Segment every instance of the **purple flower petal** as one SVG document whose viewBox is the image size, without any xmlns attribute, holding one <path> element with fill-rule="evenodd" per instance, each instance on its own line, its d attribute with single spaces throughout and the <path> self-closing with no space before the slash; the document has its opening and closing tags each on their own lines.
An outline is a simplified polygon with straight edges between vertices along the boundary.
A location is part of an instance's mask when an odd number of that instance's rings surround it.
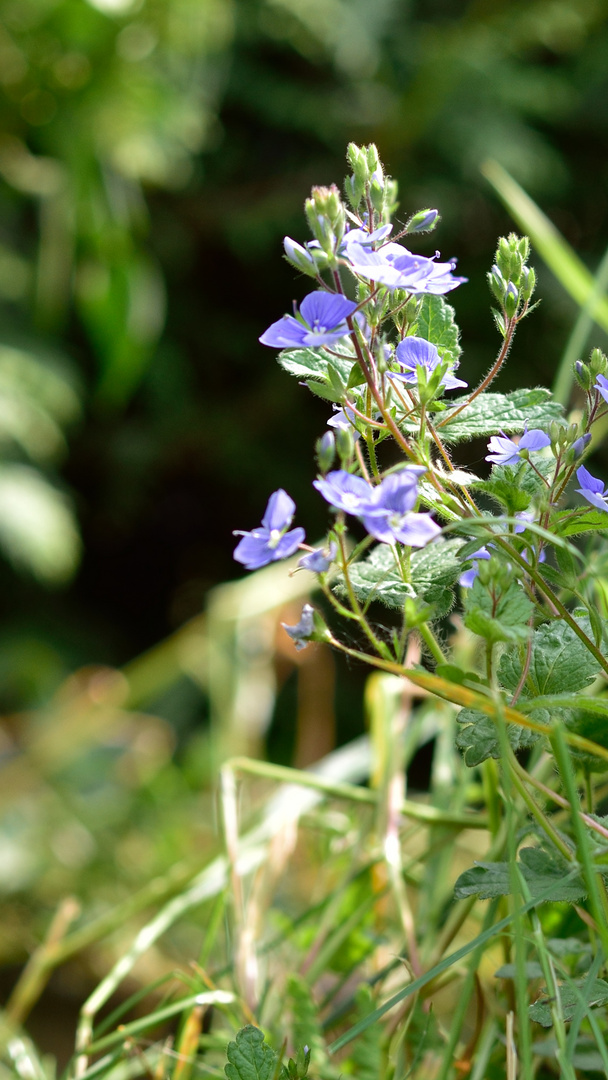
<svg viewBox="0 0 608 1080">
<path fill-rule="evenodd" d="M 319 290 L 306 296 L 300 306 L 300 312 L 305 325 L 292 316 L 287 315 L 270 326 L 259 338 L 260 343 L 276 348 L 319 347 L 337 340 L 350 332 L 348 326 L 344 320 L 355 311 L 357 304 L 341 295 Z"/>
<path fill-rule="evenodd" d="M 608 403 L 608 379 L 604 375 L 598 374 L 596 383 L 594 384 L 594 388 L 600 393 L 604 400 Z"/>
<path fill-rule="evenodd" d="M 526 449 L 530 451 L 537 451 L 550 445 L 551 439 L 546 433 L 539 429 L 534 429 L 530 431 L 525 431 L 520 440 L 519 445 L 519 449 Z"/>
<path fill-rule="evenodd" d="M 580 466 L 577 471 L 576 475 L 580 486 L 577 490 L 586 500 L 599 509 L 603 511 L 608 511 L 608 493 L 604 488 L 603 482 L 599 479 L 592 476 L 584 466 Z"/>
<path fill-rule="evenodd" d="M 260 343 L 276 348 L 282 349 L 297 348 L 305 344 L 304 340 L 308 331 L 299 321 L 292 316 L 286 315 L 279 320 L 273 323 L 259 338 Z"/>
<path fill-rule="evenodd" d="M 304 648 L 308 644 L 310 639 L 314 632 L 314 608 L 308 603 L 303 606 L 300 620 L 295 626 L 289 626 L 284 623 L 281 624 L 293 641 L 297 650 Z"/>
<path fill-rule="evenodd" d="M 489 560 L 491 555 L 484 546 L 476 552 L 469 558 L 476 560 L 470 569 L 463 572 L 459 579 L 459 584 L 463 587 L 470 588 L 479 573 L 478 560 Z"/>
<path fill-rule="evenodd" d="M 337 546 L 335 542 L 331 542 L 327 551 L 320 547 L 302 557 L 299 562 L 298 566 L 316 573 L 324 573 L 328 570 L 335 558 L 337 551 Z"/>
<path fill-rule="evenodd" d="M 313 485 L 332 506 L 356 516 L 368 505 L 371 499 L 373 489 L 363 478 L 353 475 L 343 470 L 336 470 L 327 474 L 325 478 L 313 481 Z"/>
<path fill-rule="evenodd" d="M 289 526 L 293 518 L 296 509 L 294 501 L 291 498 L 283 489 L 279 489 L 270 496 L 262 521 L 262 526 L 269 530 L 277 530 L 281 531 Z"/>
</svg>

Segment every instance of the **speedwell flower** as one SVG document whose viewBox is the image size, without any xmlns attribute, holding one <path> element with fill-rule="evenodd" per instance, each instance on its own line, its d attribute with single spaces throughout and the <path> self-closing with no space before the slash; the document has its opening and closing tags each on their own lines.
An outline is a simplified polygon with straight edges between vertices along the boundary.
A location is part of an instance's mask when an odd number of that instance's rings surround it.
<svg viewBox="0 0 608 1080">
<path fill-rule="evenodd" d="M 325 500 L 335 507 L 355 516 L 359 515 L 370 502 L 373 490 L 370 484 L 362 478 L 351 474 L 343 470 L 335 470 L 328 473 L 325 478 L 313 481 L 313 485 L 321 494 Z"/>
<path fill-rule="evenodd" d="M 418 498 L 417 483 L 420 473 L 426 471 L 423 467 L 407 466 L 399 472 L 391 474 L 382 481 L 373 491 L 372 499 L 367 507 L 362 510 L 362 519 L 367 532 L 381 542 L 392 544 L 397 540 L 411 547 L 422 547 L 436 536 L 441 530 L 428 513 L 417 513 L 411 512 Z"/>
<path fill-rule="evenodd" d="M 608 380 L 603 374 L 598 374 L 596 383 L 594 385 L 594 389 L 596 389 L 608 404 Z"/>
<path fill-rule="evenodd" d="M 501 432 L 500 436 L 492 436 L 488 444 L 489 453 L 484 460 L 501 465 L 516 465 L 521 458 L 522 451 L 535 452 L 551 444 L 549 436 L 540 429 L 535 429 L 528 431 L 526 422 L 524 432 L 518 443 Z"/>
<path fill-rule="evenodd" d="M 332 541 L 327 549 L 319 548 L 312 551 L 307 554 L 300 559 L 298 566 L 316 573 L 324 573 L 328 570 L 336 556 L 337 550 L 337 544 Z"/>
<path fill-rule="evenodd" d="M 306 347 L 318 347 L 329 344 L 345 336 L 350 332 L 345 320 L 357 309 L 357 304 L 342 295 L 319 290 L 307 295 L 300 305 L 299 318 L 287 314 L 274 323 L 260 336 L 259 341 L 268 346 L 283 349 Z"/>
<path fill-rule="evenodd" d="M 281 624 L 293 641 L 297 650 L 304 649 L 309 642 L 314 632 L 314 609 L 311 604 L 306 603 L 303 607 L 300 620 L 296 625 L 290 626 L 284 623 Z"/>
<path fill-rule="evenodd" d="M 357 240 L 357 236 L 346 234 L 343 255 L 353 272 L 358 276 L 384 285 L 391 289 L 402 288 L 413 294 L 444 294 L 469 279 L 452 276 L 456 265 L 455 259 L 444 263 L 437 262 L 438 254 L 433 258 L 416 255 L 397 243 L 390 242 L 374 252 Z"/>
<path fill-rule="evenodd" d="M 436 347 L 426 340 L 415 336 L 409 336 L 400 342 L 395 351 L 395 358 L 402 368 L 402 372 L 388 372 L 390 377 L 401 379 L 405 382 L 416 386 L 418 381 L 417 370 L 421 367 L 425 369 L 428 379 L 437 366 L 442 362 Z M 457 378 L 448 370 L 443 376 L 440 383 L 446 390 L 454 389 L 460 387 L 467 387 L 467 383 Z"/>
<path fill-rule="evenodd" d="M 580 466 L 576 473 L 577 480 L 580 486 L 577 490 L 587 501 L 599 509 L 604 511 L 608 511 L 608 491 L 601 480 L 592 476 L 584 466 Z"/>
<path fill-rule="evenodd" d="M 260 527 L 249 532 L 235 529 L 234 534 L 242 537 L 235 550 L 233 557 L 248 569 L 255 570 L 272 562 L 284 559 L 293 554 L 304 540 L 306 531 L 300 527 L 287 531 L 295 513 L 295 504 L 291 498 L 282 488 L 271 495 Z"/>
</svg>

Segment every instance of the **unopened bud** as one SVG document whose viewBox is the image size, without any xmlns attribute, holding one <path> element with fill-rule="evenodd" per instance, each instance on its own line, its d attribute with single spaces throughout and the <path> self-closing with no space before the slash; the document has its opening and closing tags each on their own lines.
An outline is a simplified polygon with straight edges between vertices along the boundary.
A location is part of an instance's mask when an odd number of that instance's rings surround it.
<svg viewBox="0 0 608 1080">
<path fill-rule="evenodd" d="M 351 428 L 338 428 L 335 436 L 337 451 L 343 468 L 347 467 L 353 459 L 354 451 L 354 437 Z"/>
<path fill-rule="evenodd" d="M 506 290 L 507 287 L 506 282 L 498 266 L 494 264 L 491 270 L 488 274 L 488 282 L 491 290 L 498 303 L 503 304 Z"/>
<path fill-rule="evenodd" d="M 419 233 L 428 232 L 434 229 L 440 220 L 439 212 L 435 209 L 427 209 L 420 211 L 412 216 L 407 223 L 406 228 L 406 233 Z"/>
<path fill-rule="evenodd" d="M 522 271 L 521 284 L 521 296 L 524 301 L 529 301 L 534 291 L 536 284 L 536 274 L 534 268 L 525 266 Z"/>
<path fill-rule="evenodd" d="M 572 459 L 576 460 L 582 456 L 591 440 L 591 432 L 587 432 L 575 440 L 571 448 Z"/>
<path fill-rule="evenodd" d="M 509 280 L 505 294 L 504 303 L 505 310 L 508 318 L 512 318 L 515 314 L 517 310 L 519 301 L 519 294 L 517 289 L 513 282 Z"/>
<path fill-rule="evenodd" d="M 317 268 L 314 260 L 311 254 L 301 245 L 286 236 L 283 241 L 285 256 L 288 262 L 301 272 L 313 278 L 317 276 Z"/>
<path fill-rule="evenodd" d="M 316 457 L 320 472 L 324 475 L 331 469 L 335 459 L 336 447 L 336 441 L 333 431 L 326 431 L 322 437 L 317 440 L 315 447 Z"/>
<path fill-rule="evenodd" d="M 577 381 L 583 390 L 589 391 L 593 381 L 593 377 L 587 365 L 580 360 L 577 360 L 574 365 L 574 373 Z"/>
<path fill-rule="evenodd" d="M 594 348 L 591 353 L 589 368 L 593 376 L 597 376 L 599 374 L 605 375 L 608 370 L 608 359 L 599 348 Z"/>
</svg>

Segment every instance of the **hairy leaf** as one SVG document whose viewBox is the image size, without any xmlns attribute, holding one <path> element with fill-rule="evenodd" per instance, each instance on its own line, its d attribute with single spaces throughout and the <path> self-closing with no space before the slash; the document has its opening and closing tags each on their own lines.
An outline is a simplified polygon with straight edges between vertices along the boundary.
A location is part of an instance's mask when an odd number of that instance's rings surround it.
<svg viewBox="0 0 608 1080">
<path fill-rule="evenodd" d="M 442 296 L 426 295 L 422 299 L 417 320 L 416 334 L 440 348 L 443 354 L 453 360 L 457 360 L 462 352 L 459 344 L 459 328 L 454 319 L 455 313 L 454 308 L 446 302 Z"/>
<path fill-rule="evenodd" d="M 226 1053 L 229 1062 L 223 1067 L 228 1080 L 272 1080 L 277 1069 L 278 1059 L 274 1050 L 265 1042 L 263 1032 L 252 1025 L 247 1025 L 238 1032 L 235 1041 L 229 1042 Z"/>
<path fill-rule="evenodd" d="M 452 597 L 446 598 L 445 592 L 457 579 L 461 572 L 461 566 L 456 555 L 463 543 L 460 539 L 438 540 L 418 551 L 412 552 L 410 562 L 410 585 L 404 582 L 391 547 L 383 544 L 376 546 L 367 557 L 350 568 L 350 579 L 358 599 L 364 603 L 372 599 L 380 601 L 390 608 L 401 609 L 407 597 L 420 596 L 426 603 L 437 604 L 443 610 L 449 610 Z"/>
<path fill-rule="evenodd" d="M 566 1023 L 572 1019 L 578 1007 L 581 995 L 590 1008 L 596 1007 L 608 1003 L 608 982 L 600 979 L 579 979 L 575 981 L 575 986 L 564 984 L 559 987 L 559 993 L 562 1013 Z M 529 1015 L 532 1020 L 544 1027 L 551 1027 L 553 1023 L 551 1004 L 552 999 L 547 997 L 538 1000 L 529 1006 Z M 544 994 L 548 992 L 545 987 Z"/>
<path fill-rule="evenodd" d="M 545 899 L 554 902 L 577 902 L 586 895 L 586 887 L 582 876 L 578 874 L 566 880 L 574 867 L 556 852 L 548 852 L 539 848 L 522 848 L 519 854 L 518 866 L 528 886 L 532 898 L 540 896 L 550 889 L 549 895 Z M 461 874 L 455 885 L 454 894 L 456 899 L 464 899 L 470 896 L 477 896 L 481 899 L 489 899 L 510 894 L 511 890 L 510 866 L 508 862 L 479 862 L 473 867 Z"/>
<path fill-rule="evenodd" d="M 489 758 L 500 759 L 501 754 L 499 737 L 495 721 L 477 710 L 465 708 L 458 713 L 457 720 L 461 726 L 456 736 L 456 747 L 462 751 L 465 763 L 468 767 L 474 767 Z M 541 736 L 527 728 L 508 723 L 506 727 L 507 736 L 512 749 L 516 751 L 532 746 Z M 550 714 L 544 714 L 542 718 L 547 723 Z"/>
<path fill-rule="evenodd" d="M 513 582 L 504 593 L 493 595 L 477 577 L 468 593 L 466 600 L 464 621 L 467 628 L 492 643 L 501 641 L 514 642 L 526 640 L 530 631 L 527 623 L 534 606 L 518 583 Z"/>
<path fill-rule="evenodd" d="M 445 412 L 437 414 L 436 422 L 440 436 L 445 442 L 457 442 L 470 438 L 493 435 L 503 431 L 507 434 L 522 433 L 527 420 L 528 427 L 546 429 L 552 420 L 559 419 L 563 416 L 563 408 L 553 400 L 550 391 L 544 388 L 516 390 L 508 394 L 492 393 L 482 393 L 464 410 L 451 419 Z M 467 400 L 467 396 L 454 400 L 453 406 L 461 405 Z"/>
<path fill-rule="evenodd" d="M 559 511 L 552 516 L 550 524 L 551 529 L 563 537 L 579 535 L 591 531 L 608 530 L 608 514 L 598 510 L 581 508 L 575 512 L 569 511 Z"/>
<path fill-rule="evenodd" d="M 279 353 L 278 360 L 281 366 L 289 373 L 299 378 L 311 378 L 325 382 L 329 377 L 329 365 L 331 364 L 339 374 L 344 384 L 348 383 L 351 371 L 355 363 L 355 355 L 343 353 L 340 349 L 333 350 L 331 356 L 323 349 L 304 348 L 285 350 Z M 334 355 L 339 352 L 340 356 Z"/>
<path fill-rule="evenodd" d="M 562 693 L 570 693 L 588 686 L 600 671 L 600 665 L 571 628 L 564 622 L 556 620 L 542 626 L 533 633 L 529 670 L 526 682 L 526 696 L 552 695 Z M 509 649 L 501 659 L 497 674 L 503 686 L 514 691 L 519 682 L 523 668 L 524 654 L 517 649 Z"/>
</svg>

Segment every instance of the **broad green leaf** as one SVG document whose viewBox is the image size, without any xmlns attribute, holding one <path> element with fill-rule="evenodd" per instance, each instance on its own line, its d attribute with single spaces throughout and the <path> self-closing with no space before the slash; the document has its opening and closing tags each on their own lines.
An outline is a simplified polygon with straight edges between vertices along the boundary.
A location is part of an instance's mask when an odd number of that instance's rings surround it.
<svg viewBox="0 0 608 1080">
<path fill-rule="evenodd" d="M 577 691 L 589 685 L 600 671 L 600 665 L 571 628 L 564 622 L 556 620 L 540 626 L 532 635 L 531 657 L 525 690 L 527 696 L 552 695 Z M 509 649 L 501 659 L 497 674 L 503 686 L 512 691 L 517 687 L 523 668 L 524 658 L 518 649 Z"/>
<path fill-rule="evenodd" d="M 367 558 L 350 567 L 350 578 L 357 597 L 363 603 L 373 599 L 378 600 L 390 608 L 401 609 L 407 597 L 419 596 L 428 603 L 437 604 L 444 610 L 446 602 L 445 592 L 457 579 L 461 572 L 461 565 L 456 555 L 462 544 L 461 539 L 438 540 L 418 551 L 412 552 L 410 559 L 410 584 L 405 583 L 391 547 L 383 544 L 376 546 Z"/>
<path fill-rule="evenodd" d="M 236 1040 L 229 1043 L 227 1049 L 228 1063 L 223 1067 L 228 1080 L 273 1080 L 277 1068 L 278 1058 L 274 1050 L 265 1042 L 263 1032 L 252 1025 L 247 1025 L 237 1033 Z"/>
<path fill-rule="evenodd" d="M 586 887 L 581 874 L 566 880 L 573 866 L 556 852 L 549 853 L 539 848 L 522 848 L 519 854 L 518 866 L 527 884 L 532 898 L 539 896 L 548 890 L 550 894 L 544 898 L 553 902 L 577 902 L 586 895 Z M 511 875 L 509 862 L 480 862 L 462 874 L 455 883 L 454 894 L 456 899 L 465 899 L 470 896 L 477 896 L 481 899 L 488 899 L 511 894 Z"/>
<path fill-rule="evenodd" d="M 458 713 L 457 720 L 461 726 L 456 735 L 456 747 L 462 751 L 465 763 L 468 767 L 474 767 L 490 757 L 499 760 L 501 755 L 499 734 L 493 719 L 476 710 L 465 708 Z M 506 731 L 509 742 L 514 752 L 531 746 L 540 739 L 537 733 L 514 724 L 507 724 Z M 536 718 L 548 723 L 549 714 Z"/>
<path fill-rule="evenodd" d="M 527 624 L 534 606 L 518 583 L 513 582 L 506 591 L 496 597 L 489 592 L 477 577 L 466 597 L 464 622 L 466 627 L 491 643 L 502 641 L 513 642 L 526 641 L 530 630 Z"/>
<path fill-rule="evenodd" d="M 354 355 L 342 353 L 341 350 L 336 349 L 331 356 L 322 349 L 307 348 L 284 350 L 279 354 L 278 359 L 281 366 L 289 373 L 299 378 L 311 378 L 325 382 L 329 379 L 329 365 L 331 364 L 338 373 L 344 384 L 348 383 L 351 371 L 356 361 Z"/>
<path fill-rule="evenodd" d="M 426 295 L 422 299 L 417 320 L 416 335 L 439 347 L 442 354 L 453 360 L 458 360 L 462 350 L 459 345 L 459 328 L 454 319 L 455 313 L 453 307 L 446 302 L 442 296 Z"/>
<path fill-rule="evenodd" d="M 333 403 L 339 403 L 343 401 L 344 392 L 336 390 L 331 386 L 315 380 L 307 380 L 305 385 L 317 396 Z"/>
<path fill-rule="evenodd" d="M 538 428 L 546 430 L 551 421 L 562 419 L 563 408 L 553 400 L 550 391 L 545 388 L 519 389 L 507 394 L 495 393 L 482 393 L 464 410 L 451 419 L 449 411 L 436 414 L 436 426 L 442 441 L 454 443 L 470 438 L 495 435 L 502 431 L 506 434 L 522 433 L 527 420 L 529 429 Z M 455 400 L 452 404 L 456 406 L 467 401 L 466 396 Z M 414 430 L 414 426 L 406 423 L 403 430 Z"/>
<path fill-rule="evenodd" d="M 562 1014 L 566 1022 L 572 1020 L 579 1004 L 579 999 L 582 994 L 587 1005 L 591 1008 L 606 1004 L 608 1000 L 608 982 L 600 979 L 577 979 L 574 984 L 578 989 L 578 994 L 573 986 L 566 984 L 560 985 L 559 990 Z M 553 1023 L 551 1005 L 552 999 L 547 996 L 533 1003 L 528 1010 L 530 1019 L 544 1027 L 551 1027 Z M 546 987 L 543 992 L 546 996 Z"/>
<path fill-rule="evenodd" d="M 600 511 L 582 508 L 576 512 L 568 511 L 560 511 L 553 515 L 550 526 L 561 537 L 580 535 L 586 532 L 608 530 L 608 514 Z"/>
<path fill-rule="evenodd" d="M 533 980 L 542 977 L 543 973 L 542 966 L 536 961 L 530 961 L 525 964 L 525 975 L 528 980 Z M 515 963 L 506 963 L 499 968 L 494 974 L 494 978 L 515 979 L 517 970 Z"/>
</svg>

